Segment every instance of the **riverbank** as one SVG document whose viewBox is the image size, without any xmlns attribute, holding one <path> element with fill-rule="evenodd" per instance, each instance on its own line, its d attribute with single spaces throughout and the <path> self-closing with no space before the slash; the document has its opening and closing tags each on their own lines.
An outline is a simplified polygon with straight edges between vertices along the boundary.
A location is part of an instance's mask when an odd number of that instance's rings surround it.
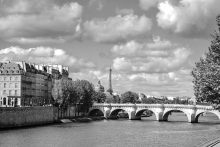
<svg viewBox="0 0 220 147">
<path fill-rule="evenodd" d="M 88 116 L 84 117 L 86 116 L 82 116 L 80 117 L 76 117 L 68 118 L 64 118 L 56 120 L 55 123 L 66 123 L 81 122 L 88 122 L 102 120 L 107 119 L 103 116 Z"/>
</svg>

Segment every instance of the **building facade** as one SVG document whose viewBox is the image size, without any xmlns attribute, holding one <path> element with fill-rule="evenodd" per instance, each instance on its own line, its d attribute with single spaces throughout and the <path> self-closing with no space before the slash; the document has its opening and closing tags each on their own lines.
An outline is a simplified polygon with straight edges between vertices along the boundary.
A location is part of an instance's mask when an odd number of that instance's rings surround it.
<svg viewBox="0 0 220 147">
<path fill-rule="evenodd" d="M 8 61 L 4 63 L 0 63 L 0 107 L 5 107 L 28 106 L 37 106 L 48 105 L 52 104 L 52 89 L 53 81 L 59 79 L 68 79 L 69 72 L 68 74 L 68 68 L 61 65 L 53 65 L 35 64 L 27 63 L 23 61 Z"/>
</svg>

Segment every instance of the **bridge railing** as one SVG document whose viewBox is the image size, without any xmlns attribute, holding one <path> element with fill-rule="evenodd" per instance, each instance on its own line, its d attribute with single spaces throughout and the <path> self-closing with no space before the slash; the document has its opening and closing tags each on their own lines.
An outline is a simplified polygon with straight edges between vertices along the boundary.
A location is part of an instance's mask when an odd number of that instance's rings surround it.
<svg viewBox="0 0 220 147">
<path fill-rule="evenodd" d="M 133 106 L 140 107 L 171 107 L 188 108 L 193 109 L 191 108 L 204 109 L 211 109 L 215 110 L 214 109 L 212 106 L 196 105 L 191 105 L 175 104 L 138 104 L 126 103 L 120 104 L 122 103 L 94 103 L 93 106 L 96 107 L 103 107 L 103 106 L 107 107 L 105 106 L 110 107 L 135 107 Z"/>
</svg>

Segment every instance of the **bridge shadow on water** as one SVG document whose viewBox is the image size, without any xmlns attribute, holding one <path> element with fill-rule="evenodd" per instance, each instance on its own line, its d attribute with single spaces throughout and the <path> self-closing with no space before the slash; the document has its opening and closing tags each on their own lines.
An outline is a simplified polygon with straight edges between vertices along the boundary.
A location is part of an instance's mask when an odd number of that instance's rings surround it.
<svg viewBox="0 0 220 147">
<path fill-rule="evenodd" d="M 198 121 L 199 124 L 204 125 L 202 124 L 207 125 L 220 125 L 220 121 L 218 117 L 214 114 L 209 112 L 208 112 L 206 113 L 205 113 L 199 116 Z"/>
</svg>

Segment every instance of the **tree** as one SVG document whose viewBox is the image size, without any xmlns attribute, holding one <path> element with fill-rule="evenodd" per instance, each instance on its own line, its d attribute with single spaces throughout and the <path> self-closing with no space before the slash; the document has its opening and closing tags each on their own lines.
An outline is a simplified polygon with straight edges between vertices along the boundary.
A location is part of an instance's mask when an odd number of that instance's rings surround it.
<svg viewBox="0 0 220 147">
<path fill-rule="evenodd" d="M 121 95 L 121 103 L 136 103 L 138 101 L 138 97 L 139 98 L 137 93 L 129 91 L 126 92 Z"/>
<path fill-rule="evenodd" d="M 199 59 L 201 60 L 195 64 L 195 68 L 192 71 L 193 80 L 194 94 L 198 102 L 208 102 L 214 104 L 219 104 L 220 100 L 220 15 L 218 15 L 216 20 L 219 30 L 214 33 L 215 34 L 211 35 L 212 38 L 211 45 L 209 48 L 207 53 L 205 53 L 204 57 Z"/>
<path fill-rule="evenodd" d="M 93 98 L 96 103 L 104 103 L 106 99 L 106 94 L 102 92 L 95 92 L 94 94 L 94 98 Z"/>
<path fill-rule="evenodd" d="M 142 103 L 147 104 L 152 104 L 156 103 L 156 100 L 155 99 L 150 97 L 151 98 L 144 97 L 143 99 L 142 97 L 142 101 L 141 99 Z"/>
<path fill-rule="evenodd" d="M 66 107 L 68 105 L 69 101 L 70 92 L 69 87 L 69 81 L 67 80 L 55 80 L 53 85 L 52 92 L 52 96 L 55 102 L 54 104 L 57 106 Z"/>
<path fill-rule="evenodd" d="M 95 93 L 94 86 L 92 83 L 86 80 L 76 80 L 75 82 L 74 80 L 75 84 L 76 88 L 77 86 L 77 90 L 79 94 L 79 102 L 81 105 L 83 113 L 84 112 L 86 111 L 92 106 L 93 102 L 93 98 Z"/>
<path fill-rule="evenodd" d="M 120 103 L 120 99 L 119 95 L 109 95 L 111 94 L 107 95 L 105 102 L 108 103 Z"/>
</svg>

